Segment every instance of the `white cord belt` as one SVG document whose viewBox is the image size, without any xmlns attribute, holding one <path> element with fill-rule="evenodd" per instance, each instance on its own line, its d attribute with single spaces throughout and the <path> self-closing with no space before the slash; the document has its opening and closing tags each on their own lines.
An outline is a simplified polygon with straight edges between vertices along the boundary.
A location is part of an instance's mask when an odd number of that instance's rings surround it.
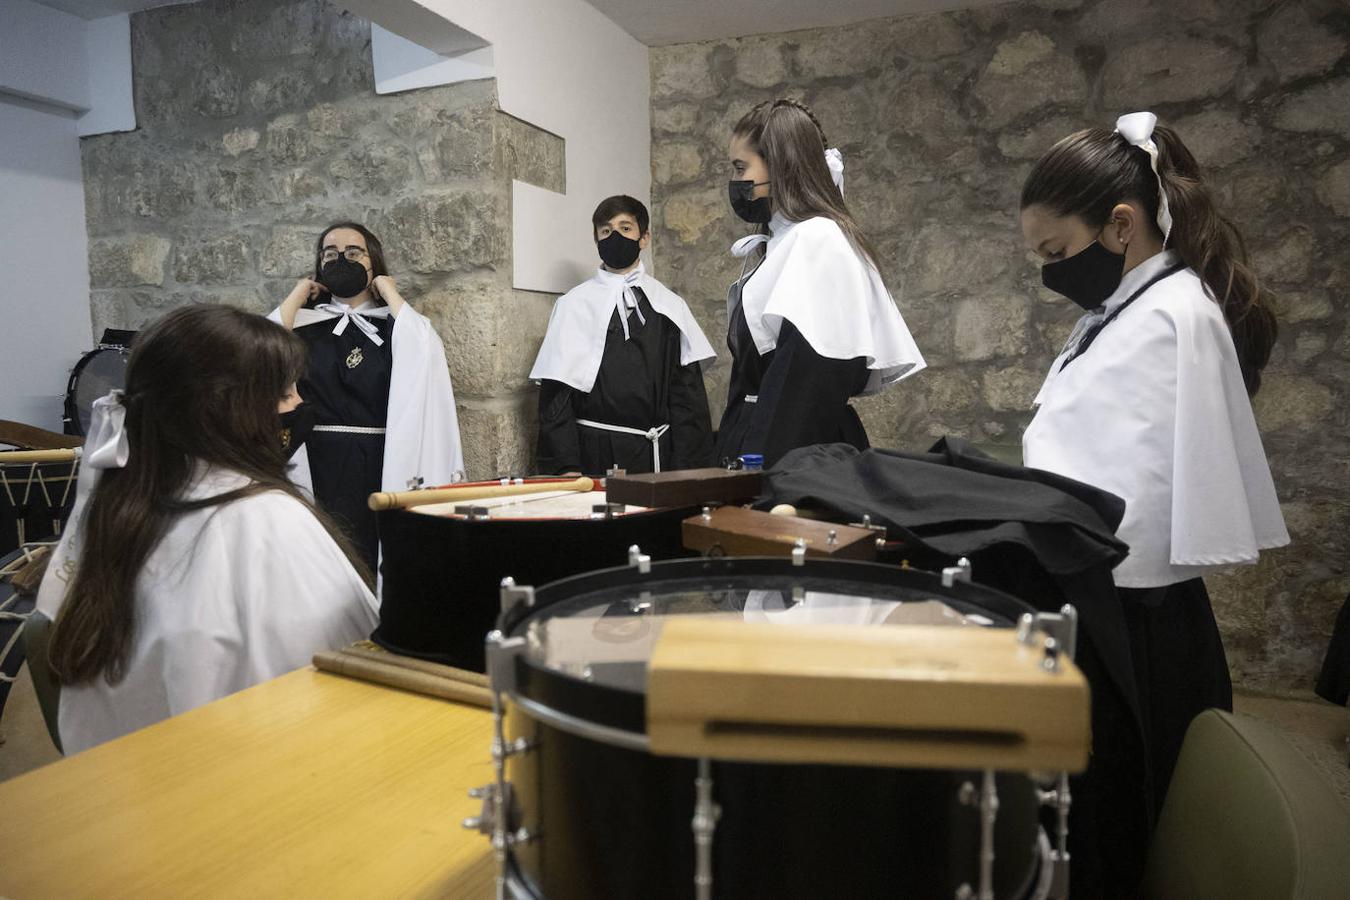
<svg viewBox="0 0 1350 900">
<path fill-rule="evenodd" d="M 661 472 L 659 445 L 659 438 L 670 429 L 669 423 L 653 427 L 646 430 L 583 419 L 576 419 L 579 425 L 612 432 L 623 433 L 643 437 L 652 443 L 653 471 L 657 473 Z"/>
<path fill-rule="evenodd" d="M 316 432 L 324 432 L 350 434 L 373 435 L 382 435 L 386 433 L 386 428 L 382 427 L 373 427 L 338 425 L 315 425 L 312 430 Z"/>
</svg>

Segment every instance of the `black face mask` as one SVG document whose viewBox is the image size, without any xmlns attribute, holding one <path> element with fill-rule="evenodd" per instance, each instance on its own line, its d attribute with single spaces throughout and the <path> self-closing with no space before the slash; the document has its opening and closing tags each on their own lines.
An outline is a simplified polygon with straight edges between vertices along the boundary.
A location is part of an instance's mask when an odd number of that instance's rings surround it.
<svg viewBox="0 0 1350 900">
<path fill-rule="evenodd" d="M 729 200 L 733 210 L 741 219 L 753 224 L 764 224 L 769 222 L 772 216 L 772 204 L 770 196 L 756 199 L 752 197 L 754 188 L 770 182 L 755 183 L 751 180 L 733 180 L 728 183 Z"/>
<path fill-rule="evenodd" d="M 291 459 L 300 446 L 307 440 L 315 425 L 314 407 L 302 401 L 295 409 L 280 414 L 281 424 L 280 441 L 282 450 L 287 460 Z"/>
<path fill-rule="evenodd" d="M 1124 255 L 1111 252 L 1096 239 L 1091 245 L 1073 256 L 1042 265 L 1042 279 L 1044 286 L 1066 297 L 1084 309 L 1090 311 L 1098 308 L 1115 292 L 1122 278 L 1125 261 Z"/>
<path fill-rule="evenodd" d="M 600 258 L 607 267 L 614 270 L 622 270 L 628 268 L 637 260 L 641 250 L 640 241 L 634 240 L 616 231 L 612 231 L 609 235 L 597 243 Z"/>
<path fill-rule="evenodd" d="M 322 265 L 319 281 L 333 296 L 344 299 L 354 297 L 362 292 L 368 285 L 370 278 L 368 271 L 362 264 L 339 256 L 338 258 Z"/>
</svg>

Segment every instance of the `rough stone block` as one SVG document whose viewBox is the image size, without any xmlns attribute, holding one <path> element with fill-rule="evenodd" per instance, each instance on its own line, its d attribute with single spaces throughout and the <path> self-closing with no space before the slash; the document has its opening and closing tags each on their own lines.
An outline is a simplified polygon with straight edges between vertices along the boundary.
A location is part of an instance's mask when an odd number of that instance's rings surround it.
<svg viewBox="0 0 1350 900">
<path fill-rule="evenodd" d="M 652 166 L 653 178 L 663 184 L 677 184 L 695 180 L 704 174 L 704 167 L 698 144 L 688 141 L 663 140 L 652 142 Z"/>
<path fill-rule="evenodd" d="M 244 284 L 254 275 L 251 257 L 252 238 L 245 234 L 216 234 L 208 237 L 180 241 L 175 254 L 174 272 L 176 280 L 182 283 L 198 284 L 207 286 Z"/>
<path fill-rule="evenodd" d="M 455 272 L 500 265 L 509 244 L 509 218 L 495 195 L 484 191 L 471 190 L 427 193 L 397 202 L 390 207 L 375 210 L 375 219 L 372 226 L 381 237 L 387 250 L 415 272 Z"/>
<path fill-rule="evenodd" d="M 1244 62 L 1243 53 L 1229 46 L 1189 38 L 1167 35 L 1149 39 L 1134 45 L 1113 50 L 1108 54 L 1103 76 L 1103 101 L 1109 109 L 1146 109 L 1159 104 L 1186 102 L 1219 95 L 1231 85 Z"/>
<path fill-rule="evenodd" d="M 679 241 L 686 244 L 698 241 L 712 225 L 727 218 L 730 214 L 724 191 L 691 188 L 670 194 L 661 206 L 665 227 L 675 232 Z"/>
<path fill-rule="evenodd" d="M 525 475 L 533 473 L 537 435 L 537 395 L 532 389 L 515 398 L 487 401 L 456 401 L 467 474 L 471 481 L 509 475 Z"/>
<path fill-rule="evenodd" d="M 662 105 L 657 97 L 653 97 L 653 108 L 652 113 L 654 130 L 673 133 L 687 133 L 695 128 L 701 114 L 700 107 L 692 103 L 677 103 Z"/>
<path fill-rule="evenodd" d="M 1350 218 L 1350 159 L 1345 159 L 1328 169 L 1318 182 L 1318 194 L 1323 203 L 1332 208 L 1341 217 Z"/>
<path fill-rule="evenodd" d="M 492 164 L 496 173 L 556 192 L 566 192 L 566 160 L 565 143 L 562 138 L 512 116 L 497 111 L 492 113 Z M 445 151 L 438 146 L 437 159 L 444 159 Z M 465 174 L 471 174 L 482 169 L 473 167 Z M 476 162 L 475 166 L 482 167 L 486 162 Z"/>
<path fill-rule="evenodd" d="M 528 376 L 546 329 L 553 299 L 551 295 L 514 290 L 497 284 L 468 284 L 432 292 L 421 300 L 446 343 L 447 356 L 458 396 L 480 399 L 524 391 L 530 387 Z"/>
<path fill-rule="evenodd" d="M 289 113 L 278 117 L 267 124 L 264 147 L 269 159 L 278 164 L 291 164 L 305 161 L 319 154 L 327 142 L 309 128 L 304 118 L 297 114 Z"/>
<path fill-rule="evenodd" d="M 1211 109 L 1170 122 L 1203 169 L 1224 167 L 1260 152 L 1264 136 L 1259 126 L 1243 122 L 1237 112 L 1227 109 Z"/>
<path fill-rule="evenodd" d="M 1325 418 L 1336 407 L 1331 389 L 1310 377 L 1267 370 L 1263 376 L 1261 389 L 1253 400 L 1254 411 L 1262 432 L 1272 432 L 1291 427 L 1302 428 L 1306 434 L 1325 425 Z"/>
<path fill-rule="evenodd" d="M 967 28 L 962 27 L 953 13 L 930 13 L 899 17 L 868 24 L 888 31 L 888 44 L 907 57 L 918 60 L 935 60 L 963 53 L 971 48 L 971 34 Z"/>
<path fill-rule="evenodd" d="M 254 149 L 258 146 L 260 135 L 257 130 L 250 128 L 236 128 L 227 132 L 222 136 L 221 143 L 222 148 L 226 154 L 232 157 L 237 157 L 243 153 Z"/>
<path fill-rule="evenodd" d="M 375 198 L 391 198 L 405 191 L 409 184 L 414 183 L 415 162 L 410 152 L 401 143 L 373 141 L 368 143 L 358 142 L 347 149 L 331 156 L 327 166 L 329 181 L 340 191 Z"/>
<path fill-rule="evenodd" d="M 169 240 L 153 234 L 136 234 L 91 242 L 89 259 L 90 283 L 93 289 L 163 284 L 167 260 L 172 246 Z"/>
<path fill-rule="evenodd" d="M 744 39 L 732 45 L 736 55 L 735 70 L 737 79 L 749 85 L 759 88 L 770 88 L 788 81 L 788 75 L 781 40 L 776 36 Z"/>
<path fill-rule="evenodd" d="M 982 376 L 983 398 L 991 409 L 1000 411 L 1023 412 L 1030 410 L 1034 400 L 1045 377 L 1045 372 L 1029 369 L 1024 364 L 986 371 Z"/>
<path fill-rule="evenodd" d="M 221 168 L 204 173 L 201 188 L 204 197 L 209 204 L 217 210 L 236 215 L 251 211 L 270 198 L 267 192 L 262 170 L 258 167 L 245 164 L 238 168 Z"/>
<path fill-rule="evenodd" d="M 315 263 L 315 244 L 323 226 L 316 227 L 304 226 L 277 226 L 272 228 L 268 238 L 261 251 L 259 262 L 259 270 L 263 275 L 294 280 L 304 277 L 312 277 Z"/>
<path fill-rule="evenodd" d="M 717 92 L 717 86 L 713 81 L 709 60 L 709 47 L 701 44 L 685 44 L 652 48 L 650 54 L 652 77 L 652 93 L 654 97 L 665 97 L 686 96 L 699 99 L 711 97 Z"/>
<path fill-rule="evenodd" d="M 1346 52 L 1348 44 L 1344 30 L 1339 33 L 1323 25 L 1313 17 L 1307 3 L 1295 3 L 1282 6 L 1264 22 L 1257 34 L 1257 46 L 1262 56 L 1271 62 L 1282 81 L 1286 82 L 1305 76 L 1321 74 L 1330 71 Z"/>
<path fill-rule="evenodd" d="M 1003 129 L 998 133 L 997 144 L 1001 153 L 1011 159 L 1039 159 L 1059 140 L 1088 126 L 1080 116 L 1052 116 L 1043 120 L 1035 121 L 1021 127 L 1011 127 Z"/>
<path fill-rule="evenodd" d="M 954 316 L 954 347 L 958 359 L 970 361 L 1018 355 L 1026 352 L 1028 348 L 1027 326 L 1029 315 L 1028 305 L 1021 297 L 982 297 L 962 299 L 956 302 Z"/>
<path fill-rule="evenodd" d="M 1270 241 L 1257 244 L 1253 252 L 1253 261 L 1258 272 L 1262 278 L 1277 284 L 1300 284 L 1306 280 L 1309 268 L 1313 264 L 1316 247 L 1316 240 L 1311 230 L 1306 227 L 1295 227 L 1289 229 Z"/>
<path fill-rule="evenodd" d="M 1024 32 L 1000 45 L 975 84 L 974 94 L 986 111 L 984 118 L 989 126 L 999 128 L 1032 111 L 1048 105 L 1076 106 L 1087 100 L 1088 86 L 1085 75 L 1072 55 L 1064 52 L 1047 36 L 1038 32 Z M 1029 84 L 1056 85 L 1053 92 L 1028 90 Z"/>
<path fill-rule="evenodd" d="M 192 107 L 199 115 L 212 118 L 224 118 L 236 114 L 240 108 L 241 86 L 240 79 L 235 72 L 221 65 L 208 63 L 196 69 L 190 87 Z"/>
</svg>

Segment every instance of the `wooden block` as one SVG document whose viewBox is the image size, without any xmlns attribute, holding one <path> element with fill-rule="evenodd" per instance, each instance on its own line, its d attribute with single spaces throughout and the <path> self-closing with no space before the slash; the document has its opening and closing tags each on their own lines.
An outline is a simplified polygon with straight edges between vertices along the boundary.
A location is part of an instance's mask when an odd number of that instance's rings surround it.
<svg viewBox="0 0 1350 900">
<path fill-rule="evenodd" d="M 777 515 L 736 506 L 728 506 L 711 510 L 706 518 L 702 515 L 690 517 L 682 523 L 684 547 L 705 554 L 736 556 L 789 556 L 798 539 L 805 541 L 806 556 L 839 559 L 872 560 L 876 558 L 876 539 L 881 533 L 862 528 L 840 525 L 793 516 Z"/>
<path fill-rule="evenodd" d="M 1019 644 L 1012 629 L 930 626 L 804 626 L 720 621 L 677 616 L 666 623 L 650 661 L 646 725 L 654 754 L 770 762 L 855 764 L 922 768 L 1081 771 L 1086 767 L 1090 739 L 1088 686 L 1078 668 L 1061 658 L 1057 672 L 1044 669 L 1042 647 Z"/>
<path fill-rule="evenodd" d="M 756 471 L 728 470 L 721 467 L 633 475 L 611 476 L 606 479 L 606 491 L 609 502 L 651 507 L 676 507 L 720 503 L 731 503 L 751 500 L 759 496 L 762 472 Z"/>
</svg>

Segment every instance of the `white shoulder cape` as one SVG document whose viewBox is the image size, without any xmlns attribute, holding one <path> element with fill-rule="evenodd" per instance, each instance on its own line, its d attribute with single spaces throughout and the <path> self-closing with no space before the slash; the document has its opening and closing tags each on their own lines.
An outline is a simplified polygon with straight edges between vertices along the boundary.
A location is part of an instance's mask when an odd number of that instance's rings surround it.
<svg viewBox="0 0 1350 900">
<path fill-rule="evenodd" d="M 270 491 L 223 505 L 181 513 L 150 555 L 134 586 L 136 623 L 125 678 L 114 686 L 102 679 L 62 689 L 57 720 L 65 754 L 74 753 L 308 664 L 316 651 L 339 648 L 367 636 L 377 622 L 376 600 L 312 513 L 292 497 Z M 39 589 L 37 609 L 55 622 L 81 557 L 84 508 L 102 473 L 91 466 L 81 466 L 76 505 Z M 193 500 L 216 495 L 248 483 L 239 473 L 203 467 L 185 496 Z"/>
<path fill-rule="evenodd" d="M 635 286 L 643 291 L 653 310 L 669 319 L 681 331 L 681 365 L 715 358 L 715 353 L 684 300 L 646 272 L 642 263 L 631 272 L 624 276 L 599 269 L 594 277 L 561 296 L 554 304 L 545 337 L 529 377 L 536 382 L 545 379 L 562 382 L 582 392 L 590 392 L 594 386 L 603 354 L 609 321 L 628 289 Z"/>
<path fill-rule="evenodd" d="M 774 234 L 768 242 L 766 256 L 742 290 L 742 308 L 756 347 L 762 355 L 774 349 L 783 319 L 790 321 L 819 355 L 835 359 L 865 358 L 872 375 L 863 394 L 873 393 L 923 369 L 926 364 L 895 303 L 875 267 L 863 259 L 834 220 L 818 217 L 794 223 L 777 216 L 769 223 Z"/>
<path fill-rule="evenodd" d="M 428 318 L 405 303 L 395 319 L 392 335 L 392 365 L 381 489 L 387 491 L 405 491 L 411 478 L 421 477 L 427 486 L 454 482 L 456 474 L 464 476 L 464 463 L 453 390 L 443 343 Z M 312 483 L 308 470 L 307 455 L 303 446 L 292 459 L 292 480 L 305 489 Z M 313 309 L 299 309 L 294 326 L 299 327 L 336 318 L 333 314 Z M 270 320 L 281 323 L 279 307 L 267 316 Z"/>
<path fill-rule="evenodd" d="M 1152 285 L 1101 331 L 1089 350 L 1061 369 L 1070 347 L 1057 359 L 1037 399 L 1039 408 L 1024 436 L 1025 465 L 1052 471 L 1112 492 L 1127 501 L 1118 536 L 1130 545 L 1130 554 L 1113 572 L 1118 587 L 1158 588 L 1202 575 L 1217 567 L 1256 561 L 1260 550 L 1288 544 L 1289 538 L 1228 328 L 1221 311 L 1192 269 L 1185 269 Z M 1180 258 L 1168 250 L 1130 270 L 1106 305 L 1109 309 Z"/>
</svg>

